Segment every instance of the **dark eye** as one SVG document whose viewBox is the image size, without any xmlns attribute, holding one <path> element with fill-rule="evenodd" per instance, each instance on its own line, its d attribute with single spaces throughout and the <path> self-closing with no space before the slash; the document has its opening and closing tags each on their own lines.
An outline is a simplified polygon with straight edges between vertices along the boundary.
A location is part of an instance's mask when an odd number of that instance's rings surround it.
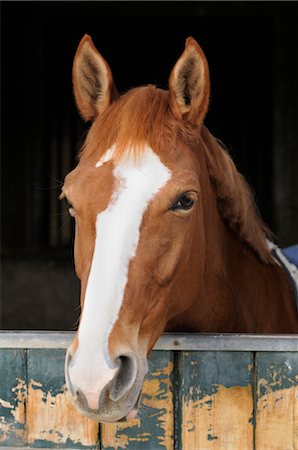
<svg viewBox="0 0 298 450">
<path fill-rule="evenodd" d="M 170 209 L 174 211 L 177 210 L 187 210 L 191 209 L 194 204 L 194 200 L 192 196 L 189 194 L 182 194 L 172 206 Z"/>
</svg>

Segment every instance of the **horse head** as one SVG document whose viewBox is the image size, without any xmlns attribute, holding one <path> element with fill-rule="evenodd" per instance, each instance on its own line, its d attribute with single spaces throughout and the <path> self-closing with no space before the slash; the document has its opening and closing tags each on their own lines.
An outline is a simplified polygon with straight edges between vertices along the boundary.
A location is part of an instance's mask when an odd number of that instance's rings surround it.
<svg viewBox="0 0 298 450">
<path fill-rule="evenodd" d="M 191 149 L 198 141 L 202 122 L 208 107 L 209 93 L 209 77 L 207 61 L 195 39 L 187 38 L 185 49 L 170 74 L 168 92 L 152 86 L 135 88 L 120 97 L 114 84 L 110 67 L 94 46 L 90 37 L 86 35 L 82 40 L 75 56 L 73 68 L 73 83 L 76 102 L 82 117 L 92 123 L 76 168 L 66 176 L 62 194 L 68 201 L 70 214 L 75 218 L 75 262 L 76 272 L 81 281 L 81 316 L 78 331 L 66 357 L 66 377 L 68 388 L 80 410 L 86 415 L 96 420 L 111 422 L 133 417 L 137 410 L 144 377 L 147 371 L 147 356 L 170 320 L 188 308 L 198 294 L 198 283 L 192 279 L 200 280 L 203 271 L 204 239 L 196 237 L 193 229 L 204 229 L 202 207 L 200 200 L 199 165 Z"/>
</svg>

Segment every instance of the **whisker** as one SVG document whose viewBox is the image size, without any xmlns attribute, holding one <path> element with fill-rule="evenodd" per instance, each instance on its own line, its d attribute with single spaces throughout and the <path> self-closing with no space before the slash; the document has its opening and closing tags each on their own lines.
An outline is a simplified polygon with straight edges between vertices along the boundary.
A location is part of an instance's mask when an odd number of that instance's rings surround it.
<svg viewBox="0 0 298 450">
<path fill-rule="evenodd" d="M 59 186 L 61 186 L 65 183 L 64 182 L 46 172 L 43 173 L 48 176 L 48 177 L 58 183 L 59 183 Z"/>
<path fill-rule="evenodd" d="M 61 188 L 61 184 L 57 185 L 56 185 L 45 187 L 39 187 L 41 186 L 35 187 L 35 190 L 41 191 L 45 191 L 50 190 L 59 189 Z"/>
<path fill-rule="evenodd" d="M 68 213 L 64 213 L 64 215 L 66 218 L 66 220 L 64 220 L 58 230 L 58 233 L 60 233 L 63 228 L 64 227 L 68 224 L 69 224 L 70 217 L 66 217 L 67 214 L 68 216 Z M 60 216 L 63 217 L 63 216 L 62 212 Z"/>
<path fill-rule="evenodd" d="M 62 217 L 69 218 L 67 217 L 71 218 L 69 217 L 69 213 L 68 211 L 65 211 L 57 213 L 53 213 L 52 212 L 51 217 Z"/>
</svg>

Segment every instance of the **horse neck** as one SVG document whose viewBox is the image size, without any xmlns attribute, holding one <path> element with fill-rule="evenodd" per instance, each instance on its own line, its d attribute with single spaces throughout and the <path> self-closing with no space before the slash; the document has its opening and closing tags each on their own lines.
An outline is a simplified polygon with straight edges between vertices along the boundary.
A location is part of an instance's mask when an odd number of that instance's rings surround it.
<svg viewBox="0 0 298 450">
<path fill-rule="evenodd" d="M 218 209 L 217 200 L 210 181 L 204 159 L 200 163 L 201 169 L 201 181 L 204 186 L 204 192 L 202 196 L 205 236 L 205 267 L 202 281 L 198 281 L 197 296 L 188 310 L 171 321 L 168 329 L 208 332 L 253 332 L 258 333 L 269 332 L 298 332 L 298 321 L 295 300 L 289 280 L 283 269 L 277 264 L 265 264 L 248 244 L 241 242 L 238 235 L 230 229 L 223 219 Z"/>
<path fill-rule="evenodd" d="M 292 289 L 286 273 L 278 264 L 264 264 L 250 247 L 240 241 L 236 235 L 223 222 L 218 242 L 220 251 L 216 264 L 208 255 L 208 249 L 206 249 L 205 284 L 204 288 L 206 305 L 212 303 L 214 312 L 213 319 L 210 324 L 212 328 L 217 327 L 214 331 L 267 333 L 276 332 L 298 332 L 298 324 L 296 306 Z"/>
</svg>

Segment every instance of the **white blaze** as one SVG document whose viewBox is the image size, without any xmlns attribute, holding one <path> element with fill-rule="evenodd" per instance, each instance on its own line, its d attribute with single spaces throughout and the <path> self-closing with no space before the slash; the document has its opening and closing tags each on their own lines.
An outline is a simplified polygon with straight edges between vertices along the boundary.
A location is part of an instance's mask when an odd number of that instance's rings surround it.
<svg viewBox="0 0 298 450">
<path fill-rule="evenodd" d="M 96 225 L 96 237 L 93 258 L 86 290 L 84 306 L 78 334 L 78 348 L 69 368 L 69 374 L 73 385 L 80 388 L 86 396 L 90 407 L 97 408 L 98 395 L 106 384 L 113 378 L 117 370 L 112 364 L 109 358 L 107 346 L 109 335 L 120 311 L 127 281 L 129 263 L 135 255 L 140 235 L 139 231 L 143 216 L 149 202 L 171 177 L 171 173 L 149 146 L 147 147 L 137 163 L 128 158 L 114 167 L 113 175 L 118 179 L 118 184 L 107 209 L 97 216 Z M 113 153 L 113 148 L 108 150 L 104 156 L 95 166 L 99 167 L 111 158 Z"/>
</svg>

